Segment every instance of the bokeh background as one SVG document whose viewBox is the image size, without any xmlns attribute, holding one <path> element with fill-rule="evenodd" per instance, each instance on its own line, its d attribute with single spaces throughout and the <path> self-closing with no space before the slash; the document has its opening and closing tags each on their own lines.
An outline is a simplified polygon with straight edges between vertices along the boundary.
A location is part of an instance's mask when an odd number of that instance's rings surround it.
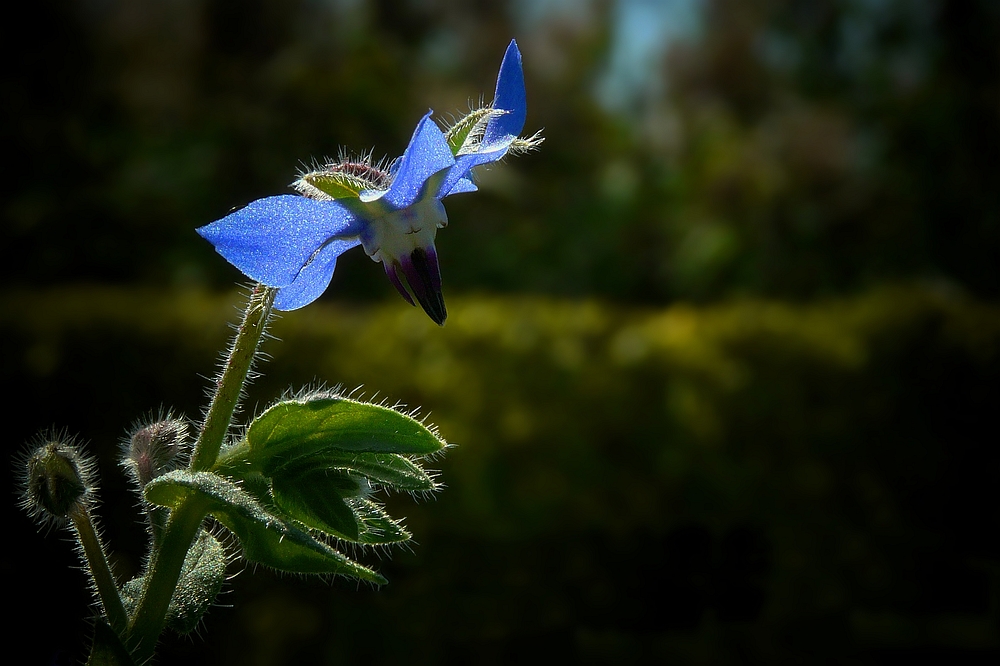
<svg viewBox="0 0 1000 666">
<path fill-rule="evenodd" d="M 381 591 L 339 580 L 320 583 L 232 565 L 234 576 L 197 637 L 165 637 L 158 663 L 214 664 L 467 663 L 894 663 L 919 656 L 949 663 L 996 663 L 1000 652 L 1000 458 L 996 425 L 1000 391 L 1000 4 L 988 0 L 190 0 L 46 0 L 3 22 L 0 328 L 9 485 L 16 483 L 13 456 L 38 429 L 63 426 L 87 440 L 102 475 L 100 518 L 120 577 L 134 576 L 144 558 L 142 526 L 115 462 L 117 445 L 133 421 L 166 406 L 195 418 L 242 299 L 241 276 L 192 231 L 255 198 L 285 192 L 300 169 L 344 149 L 395 157 L 428 107 L 442 120 L 491 96 L 500 57 L 513 36 L 522 50 L 528 89 L 527 133 L 544 127 L 543 149 L 480 173 L 481 192 L 447 200 L 451 225 L 437 236 L 450 318 L 443 330 L 402 301 L 360 249 L 343 256 L 330 290 L 317 303 L 279 318 L 246 406 L 250 414 L 289 387 L 324 381 L 420 407 L 455 446 L 437 466 L 447 487 L 434 501 L 388 498 L 417 536 L 412 549 L 358 554 L 391 580 Z M 2 558 L 14 620 L 5 621 L 9 649 L 28 649 L 30 664 L 77 664 L 85 657 L 89 601 L 72 547 L 59 532 L 38 533 L 10 492 Z"/>
</svg>

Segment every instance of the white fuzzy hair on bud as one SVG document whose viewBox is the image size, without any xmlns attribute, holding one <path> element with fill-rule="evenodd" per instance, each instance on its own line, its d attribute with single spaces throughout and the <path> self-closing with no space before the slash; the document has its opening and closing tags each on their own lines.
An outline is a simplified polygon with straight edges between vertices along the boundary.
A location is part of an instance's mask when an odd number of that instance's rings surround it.
<svg viewBox="0 0 1000 666">
<path fill-rule="evenodd" d="M 20 473 L 20 506 L 43 527 L 65 524 L 72 510 L 89 507 L 96 496 L 95 469 L 96 461 L 84 453 L 76 438 L 63 431 L 52 429 L 38 434 L 29 444 L 28 448 L 21 458 Z"/>
<path fill-rule="evenodd" d="M 181 466 L 185 461 L 189 451 L 188 424 L 185 420 L 173 417 L 172 412 L 161 413 L 151 422 L 137 422 L 122 445 L 121 454 L 121 464 L 135 484 L 141 489 L 152 479 Z"/>
</svg>

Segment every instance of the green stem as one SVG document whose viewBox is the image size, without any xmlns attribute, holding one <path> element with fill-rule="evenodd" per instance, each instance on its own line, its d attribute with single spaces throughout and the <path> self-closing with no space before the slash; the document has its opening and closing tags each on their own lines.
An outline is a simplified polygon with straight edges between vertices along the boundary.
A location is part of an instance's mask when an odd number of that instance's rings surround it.
<svg viewBox="0 0 1000 666">
<path fill-rule="evenodd" d="M 155 550 L 159 545 L 162 539 L 162 534 L 165 528 L 169 516 L 169 512 L 165 507 L 149 506 L 147 510 L 148 522 L 149 522 L 151 538 L 151 550 Z"/>
<path fill-rule="evenodd" d="M 137 664 L 145 663 L 152 656 L 165 624 L 166 616 L 186 555 L 206 515 L 206 508 L 203 502 L 193 498 L 184 502 L 172 512 L 163 532 L 159 548 L 153 551 L 147 572 L 143 594 L 129 626 L 126 643 Z"/>
<path fill-rule="evenodd" d="M 128 628 L 127 644 L 137 663 L 143 663 L 152 657 L 156 644 L 165 625 L 166 615 L 188 551 L 206 515 L 207 506 L 197 498 L 190 498 L 172 510 L 152 553 L 145 579 L 145 588 Z M 258 284 L 253 289 L 242 320 L 215 388 L 201 432 L 196 443 L 189 467 L 190 471 L 206 471 L 215 464 L 229 428 L 270 315 L 277 289 Z"/>
<path fill-rule="evenodd" d="M 219 380 L 189 466 L 190 471 L 206 471 L 214 465 L 231 423 L 232 417 L 241 395 L 257 349 L 270 316 L 277 289 L 258 284 L 254 288 L 241 323 Z"/>
<path fill-rule="evenodd" d="M 111 628 L 121 636 L 128 625 L 128 617 L 122 602 L 115 579 L 108 563 L 104 548 L 95 528 L 88 509 L 78 502 L 69 514 L 82 547 L 106 617 Z"/>
</svg>

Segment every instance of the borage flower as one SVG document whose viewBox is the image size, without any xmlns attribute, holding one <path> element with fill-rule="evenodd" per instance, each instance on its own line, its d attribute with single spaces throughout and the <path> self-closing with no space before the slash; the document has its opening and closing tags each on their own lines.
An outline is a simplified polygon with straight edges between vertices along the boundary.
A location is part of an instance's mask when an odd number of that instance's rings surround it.
<svg viewBox="0 0 1000 666">
<path fill-rule="evenodd" d="M 434 243 L 437 230 L 447 225 L 447 216 L 441 200 L 448 195 L 477 190 L 471 179 L 472 168 L 502 159 L 506 154 L 531 149 L 542 141 L 539 135 L 518 139 L 526 117 L 525 91 L 520 52 L 512 40 L 501 64 L 492 105 L 472 111 L 444 132 L 431 119 L 431 110 L 420 120 L 405 152 L 386 171 L 366 160 L 340 162 L 302 176 L 292 186 L 304 196 L 283 195 L 264 198 L 197 230 L 219 253 L 251 279 L 278 289 L 274 306 L 280 310 L 293 310 L 311 303 L 329 287 L 338 255 L 360 244 L 371 259 L 381 262 L 389 279 L 408 302 L 417 301 L 436 324 L 443 324 L 446 316 L 438 261 Z"/>
</svg>

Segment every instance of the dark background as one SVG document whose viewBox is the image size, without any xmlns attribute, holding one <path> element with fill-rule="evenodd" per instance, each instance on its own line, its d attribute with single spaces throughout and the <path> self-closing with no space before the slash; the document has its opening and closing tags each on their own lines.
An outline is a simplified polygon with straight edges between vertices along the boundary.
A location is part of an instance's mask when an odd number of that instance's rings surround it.
<svg viewBox="0 0 1000 666">
<path fill-rule="evenodd" d="M 164 639 L 159 663 L 504 663 L 530 655 L 557 661 L 720 663 L 892 663 L 918 655 L 965 663 L 994 663 L 1000 654 L 1000 565 L 995 413 L 1000 400 L 1000 6 L 987 0 L 758 0 L 480 2 L 351 0 L 147 2 L 37 2 L 2 28 L 4 177 L 0 180 L 0 335 L 9 457 L 43 427 L 66 427 L 86 440 L 101 469 L 101 518 L 120 577 L 134 576 L 143 559 L 143 528 L 114 458 L 131 422 L 167 406 L 196 419 L 238 305 L 240 276 L 192 231 L 255 198 L 284 192 L 301 168 L 341 150 L 397 156 L 428 107 L 442 120 L 490 97 L 502 53 L 513 36 L 521 46 L 528 89 L 527 134 L 544 127 L 543 148 L 480 173 L 481 192 L 446 200 L 451 224 L 437 237 L 451 319 L 441 330 L 404 303 L 359 249 L 342 257 L 330 290 L 316 304 L 281 317 L 246 408 L 253 412 L 290 386 L 324 380 L 422 407 L 456 446 L 438 465 L 446 488 L 435 501 L 388 500 L 417 535 L 412 550 L 357 554 L 391 580 L 382 590 L 254 572 L 241 565 L 197 637 Z M 10 649 L 27 644 L 35 664 L 74 664 L 86 657 L 88 595 L 72 547 L 60 532 L 38 533 L 11 492 L 4 564 L 16 619 L 8 623 Z"/>
</svg>

